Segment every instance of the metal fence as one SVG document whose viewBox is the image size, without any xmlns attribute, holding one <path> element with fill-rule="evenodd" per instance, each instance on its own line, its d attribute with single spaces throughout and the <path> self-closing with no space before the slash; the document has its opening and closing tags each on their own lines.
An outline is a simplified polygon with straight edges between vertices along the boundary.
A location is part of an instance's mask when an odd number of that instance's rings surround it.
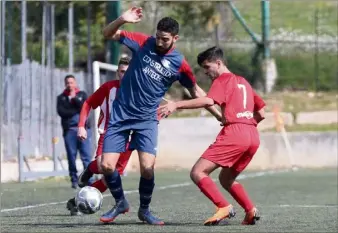
<svg viewBox="0 0 338 233">
<path fill-rule="evenodd" d="M 52 140 L 55 136 L 60 139 L 55 148 L 55 153 L 59 156 L 65 155 L 60 117 L 57 115 L 56 106 L 57 97 L 64 89 L 64 78 L 69 72 L 59 69 L 50 69 L 41 65 L 36 62 L 28 60 L 22 64 L 9 66 L 5 68 L 5 74 L 2 85 L 3 91 L 2 97 L 3 103 L 3 122 L 1 132 L 1 144 L 3 160 L 16 159 L 18 155 L 18 149 L 26 157 L 33 157 L 37 158 L 47 156 L 53 155 L 53 145 Z M 85 72 L 75 72 L 74 75 L 81 90 L 89 90 Z M 18 148 L 18 139 L 21 139 L 21 148 Z"/>
</svg>

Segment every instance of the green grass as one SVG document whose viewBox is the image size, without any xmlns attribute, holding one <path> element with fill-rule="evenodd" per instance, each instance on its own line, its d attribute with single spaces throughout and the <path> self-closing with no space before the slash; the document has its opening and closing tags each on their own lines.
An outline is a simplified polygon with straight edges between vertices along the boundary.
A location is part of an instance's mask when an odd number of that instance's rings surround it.
<svg viewBox="0 0 338 233">
<path fill-rule="evenodd" d="M 127 214 L 118 217 L 113 224 L 104 225 L 98 222 L 98 217 L 112 206 L 112 198 L 108 195 L 104 200 L 102 209 L 97 214 L 73 217 L 70 216 L 63 203 L 1 213 L 1 232 L 67 232 L 199 232 L 331 232 L 337 232 L 337 169 L 320 169 L 318 170 L 300 170 L 296 172 L 289 172 L 270 174 L 243 179 L 240 182 L 245 186 L 252 199 L 260 210 L 262 218 L 256 226 L 241 226 L 240 223 L 244 216 L 244 212 L 227 193 L 223 191 L 227 198 L 234 206 L 237 211 L 236 218 L 222 222 L 220 226 L 206 227 L 202 225 L 204 220 L 215 212 L 215 208 L 190 181 L 188 171 L 156 171 L 156 187 L 184 183 L 186 186 L 163 189 L 156 189 L 154 193 L 151 208 L 154 213 L 165 221 L 166 225 L 162 227 L 150 226 L 142 224 L 137 220 L 137 209 L 139 201 L 137 192 L 139 176 L 135 173 L 123 178 L 124 189 L 134 191 L 126 195 L 131 205 L 131 211 Z M 51 180 L 46 180 L 41 182 L 37 182 L 2 184 L 2 194 L 1 198 L 2 210 L 9 208 L 52 202 L 66 201 L 75 194 L 70 188 L 70 184 L 63 181 L 56 182 Z M 217 177 L 216 173 L 213 177 Z"/>
<path fill-rule="evenodd" d="M 333 123 L 331 124 L 322 124 L 324 125 L 316 124 L 301 124 L 303 125 L 296 124 L 291 126 L 287 126 L 285 127 L 287 132 L 310 132 L 308 131 L 314 132 L 319 131 L 317 132 L 336 131 L 338 130 L 338 125 L 337 123 Z M 266 129 L 262 131 L 264 132 L 276 132 L 276 129 L 274 128 L 270 128 L 272 129 Z"/>
<path fill-rule="evenodd" d="M 320 29 L 319 33 L 322 34 L 337 35 L 337 1 L 306 1 L 306 2 L 299 0 L 292 1 L 284 0 L 274 0 L 270 2 L 270 20 L 271 30 L 277 30 L 282 28 L 286 31 L 292 31 L 297 30 L 304 34 L 315 34 L 315 10 L 318 9 L 319 23 Z M 261 8 L 260 1 L 242 0 L 234 2 L 236 7 L 237 7 L 250 28 L 257 34 L 261 34 Z M 233 25 L 233 30 L 235 35 L 248 37 L 241 25 L 236 20 Z"/>
</svg>

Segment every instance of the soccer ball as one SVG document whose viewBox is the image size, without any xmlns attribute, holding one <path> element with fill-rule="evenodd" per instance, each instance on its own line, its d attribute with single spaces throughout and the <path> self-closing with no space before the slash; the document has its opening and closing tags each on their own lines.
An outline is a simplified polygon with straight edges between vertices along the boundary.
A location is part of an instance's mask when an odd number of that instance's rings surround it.
<svg viewBox="0 0 338 233">
<path fill-rule="evenodd" d="M 79 190 L 75 197 L 75 203 L 79 211 L 84 214 L 93 214 L 97 212 L 101 208 L 103 199 L 102 193 L 97 189 L 93 187 L 87 186 L 85 186 Z"/>
</svg>

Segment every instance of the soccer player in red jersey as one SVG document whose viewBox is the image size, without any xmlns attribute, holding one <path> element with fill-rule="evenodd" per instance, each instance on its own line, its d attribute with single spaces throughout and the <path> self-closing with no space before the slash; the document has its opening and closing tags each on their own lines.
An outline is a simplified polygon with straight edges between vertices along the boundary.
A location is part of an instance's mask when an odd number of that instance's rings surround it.
<svg viewBox="0 0 338 233">
<path fill-rule="evenodd" d="M 93 174 L 102 174 L 101 163 L 101 158 L 104 138 L 104 134 L 109 120 L 110 108 L 115 98 L 118 89 L 120 85 L 120 81 L 128 68 L 130 60 L 130 57 L 124 57 L 119 60 L 117 74 L 119 80 L 115 80 L 109 81 L 105 83 L 97 90 L 85 101 L 81 110 L 79 123 L 78 124 L 78 137 L 84 140 L 87 136 L 87 133 L 84 127 L 86 121 L 91 110 L 100 107 L 100 115 L 98 124 L 98 128 L 100 135 L 98 142 L 98 146 L 96 152 L 95 160 L 92 161 L 79 177 L 79 186 L 83 187 L 87 185 L 89 180 Z M 116 168 L 120 174 L 122 174 L 130 158 L 132 151 L 128 149 L 128 143 L 127 146 L 127 150 L 120 155 Z M 89 186 L 97 188 L 102 193 L 106 191 L 107 187 L 104 181 L 104 178 L 98 180 Z M 71 215 L 78 215 L 79 213 L 75 205 L 74 197 L 68 201 L 67 206 L 71 213 Z"/>
<path fill-rule="evenodd" d="M 193 167 L 190 174 L 192 180 L 207 197 L 216 205 L 217 209 L 216 213 L 211 217 L 205 221 L 204 225 L 217 225 L 222 219 L 234 217 L 235 213 L 232 205 L 227 201 L 209 176 L 217 168 L 221 167 L 221 171 L 219 175 L 219 180 L 223 188 L 228 191 L 239 204 L 245 210 L 246 214 L 242 224 L 247 225 L 253 225 L 259 218 L 258 211 L 249 197 L 244 188 L 236 179 L 236 178 L 248 165 L 258 149 L 260 143 L 259 134 L 256 126 L 260 121 L 264 119 L 264 110 L 265 104 L 261 97 L 257 95 L 250 85 L 245 79 L 230 72 L 226 66 L 223 51 L 217 47 L 212 47 L 199 54 L 197 59 L 198 63 L 212 80 L 212 84 L 207 96 L 191 100 L 172 102 L 162 106 L 157 110 L 161 116 L 167 116 L 177 109 L 189 109 L 200 108 L 208 106 L 218 105 L 222 108 L 223 122 L 224 126 L 218 135 L 214 143 L 210 145 Z"/>
</svg>

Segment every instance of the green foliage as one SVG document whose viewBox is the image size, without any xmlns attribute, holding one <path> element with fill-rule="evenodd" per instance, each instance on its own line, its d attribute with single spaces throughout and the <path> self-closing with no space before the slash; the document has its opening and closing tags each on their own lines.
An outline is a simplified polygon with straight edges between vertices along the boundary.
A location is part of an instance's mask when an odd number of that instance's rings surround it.
<svg viewBox="0 0 338 233">
<path fill-rule="evenodd" d="M 283 53 L 278 50 L 272 51 L 272 55 L 276 60 L 279 78 L 276 86 L 277 90 L 288 88 L 294 89 L 321 90 L 337 90 L 337 62 L 336 52 L 320 52 L 317 57 L 318 63 L 315 63 L 315 50 L 303 51 L 291 50 Z M 180 35 L 182 43 L 177 45 L 191 64 L 202 86 L 208 87 L 210 82 L 203 74 L 196 63 L 196 56 L 204 48 L 212 46 L 216 43 L 204 42 L 203 39 L 214 38 L 213 34 L 207 30 L 219 10 L 218 2 L 181 2 L 157 2 L 159 9 L 159 17 L 170 15 L 177 19 L 181 25 Z M 271 35 L 282 29 L 287 32 L 296 31 L 305 34 L 315 35 L 315 11 L 318 10 L 319 24 L 319 33 L 329 35 L 337 36 L 337 2 L 331 1 L 316 1 L 305 3 L 301 1 L 287 1 L 278 0 L 270 1 L 271 17 Z M 105 43 L 101 31 L 106 23 L 106 2 L 100 1 L 87 2 L 79 1 L 74 1 L 74 30 L 75 38 L 74 56 L 75 60 L 85 61 L 87 56 L 87 7 L 89 3 L 92 7 L 91 30 L 92 54 L 104 53 Z M 57 67 L 68 67 L 68 2 L 48 1 L 50 3 L 55 3 L 55 58 Z M 21 63 L 20 21 L 21 5 L 20 1 L 7 1 L 6 16 L 6 55 L 12 57 L 12 63 Z M 37 2 L 27 1 L 27 48 L 29 58 L 41 62 L 42 18 L 43 2 Z M 226 52 L 229 67 L 233 72 L 243 76 L 258 88 L 262 82 L 262 77 L 258 65 L 252 65 L 252 57 L 254 50 L 231 49 L 227 47 Z M 261 30 L 261 11 L 259 2 L 248 0 L 235 1 L 235 4 L 250 27 L 255 33 L 260 34 Z M 147 18 L 154 2 L 137 2 L 144 7 L 145 15 L 145 21 L 139 24 L 130 24 L 123 27 L 128 30 L 134 30 L 151 33 L 156 22 Z M 233 38 L 243 39 L 248 37 L 244 30 L 231 15 L 229 25 Z M 122 9 L 129 8 L 130 3 L 122 2 Z M 12 17 L 12 21 L 8 20 Z"/>
</svg>

